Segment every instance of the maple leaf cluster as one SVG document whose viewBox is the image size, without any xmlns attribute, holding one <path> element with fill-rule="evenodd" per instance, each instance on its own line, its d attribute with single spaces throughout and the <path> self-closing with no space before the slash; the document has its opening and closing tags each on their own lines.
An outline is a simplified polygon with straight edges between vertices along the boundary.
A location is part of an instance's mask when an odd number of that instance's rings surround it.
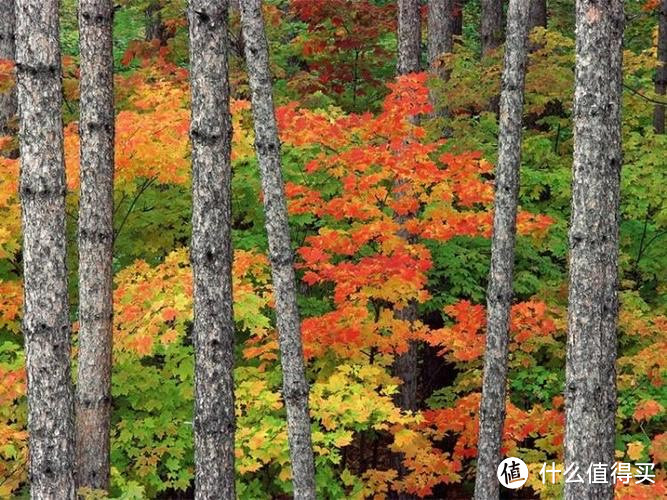
<svg viewBox="0 0 667 500">
<path fill-rule="evenodd" d="M 376 70 L 392 62 L 380 38 L 395 26 L 392 3 L 293 0 L 289 8 L 307 27 L 293 44 L 308 66 L 287 82 L 298 93 L 317 90 L 357 99 L 385 94 L 372 113 L 351 113 L 333 105 L 313 109 L 292 101 L 275 109 L 283 147 L 287 197 L 295 235 L 304 349 L 308 370 L 314 447 L 323 496 L 364 498 L 401 490 L 421 497 L 438 493 L 440 487 L 469 480 L 474 471 L 485 329 L 485 307 L 464 293 L 439 303 L 434 296 L 448 286 L 440 274 L 474 255 L 439 259 L 434 250 L 455 241 L 489 241 L 493 218 L 493 167 L 488 153 L 469 146 L 476 131 L 461 124 L 481 114 L 493 88 L 493 67 L 485 78 L 468 77 L 455 65 L 448 93 L 455 133 L 471 136 L 447 140 L 430 129 L 433 110 L 426 74 L 410 74 L 383 86 Z M 114 293 L 114 424 L 112 430 L 113 483 L 122 490 L 138 489 L 148 498 L 170 489 L 187 490 L 193 478 L 191 427 L 193 390 L 192 279 L 186 242 L 182 240 L 156 257 L 127 262 L 126 247 L 119 251 Z M 234 177 L 252 194 L 236 202 L 244 212 L 235 220 L 234 311 L 239 346 L 235 374 L 239 495 L 248 498 L 289 493 L 290 471 L 272 288 L 264 241 L 246 228 L 262 226 L 246 202 L 262 199 L 255 170 L 250 102 L 232 99 Z M 139 199 L 146 185 L 151 200 L 128 214 L 141 232 L 141 217 L 155 210 L 157 219 L 180 208 L 164 195 L 172 190 L 184 198 L 190 184 L 189 105 L 187 73 L 176 61 L 172 48 L 154 41 L 131 43 L 120 64 L 136 69 L 116 77 L 117 94 L 115 187 L 118 200 Z M 562 461 L 563 423 L 562 373 L 566 316 L 562 299 L 546 294 L 521 298 L 512 308 L 510 354 L 511 385 L 502 452 L 527 459 L 532 472 L 544 460 Z M 27 449 L 24 358 L 19 343 L 22 288 L 20 278 L 20 213 L 18 199 L 18 161 L 0 155 L 0 330 L 12 340 L 0 343 L 0 473 L 11 479 L 0 483 L 0 496 L 11 496 L 25 482 Z M 667 372 L 667 319 L 646 309 L 637 293 L 623 291 L 619 326 L 624 349 L 618 361 L 619 389 L 633 395 L 620 402 L 618 420 L 623 429 L 618 458 L 667 462 L 667 433 L 656 431 L 664 420 L 664 401 L 659 397 Z M 395 399 L 401 381 L 392 374 L 392 363 L 415 341 L 454 378 L 446 387 L 437 387 L 418 412 L 401 411 Z M 554 52 L 563 64 L 571 64 L 571 39 L 538 30 L 538 55 L 527 80 L 529 113 L 540 115 L 571 85 L 571 75 L 551 70 Z M 544 214 L 533 205 L 518 212 L 517 229 L 522 242 L 539 254 L 563 223 L 553 211 Z M 64 129 L 69 208 L 74 214 L 78 188 L 79 139 L 76 120 Z M 76 102 L 78 69 L 71 58 L 64 63 L 66 97 Z M 645 487 L 618 485 L 619 498 L 651 498 Z M 265 11 L 269 25 L 280 28 L 282 12 L 271 4 Z M 420 312 L 416 321 L 405 320 L 396 312 L 413 305 Z M 0 60 L 0 92 L 13 69 Z M 554 492 L 534 480 L 528 485 L 546 498 Z M 660 472 L 652 493 L 665 491 L 664 473 Z M 165 20 L 173 33 L 183 28 L 182 20 Z M 2 138 L 0 149 L 15 148 L 15 139 Z M 393 457 L 402 456 L 404 473 L 399 476 Z M 341 99 L 343 109 L 368 109 L 351 103 Z"/>
</svg>

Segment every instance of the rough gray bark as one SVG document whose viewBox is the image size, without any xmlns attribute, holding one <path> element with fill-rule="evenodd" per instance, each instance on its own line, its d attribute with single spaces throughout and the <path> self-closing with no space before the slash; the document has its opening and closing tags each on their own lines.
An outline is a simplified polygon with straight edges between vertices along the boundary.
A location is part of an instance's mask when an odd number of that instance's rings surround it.
<svg viewBox="0 0 667 500">
<path fill-rule="evenodd" d="M 261 174 L 265 220 L 269 246 L 269 252 L 276 305 L 276 313 L 283 377 L 283 397 L 286 405 L 288 436 L 290 452 L 294 498 L 298 500 L 314 500 L 316 496 L 315 474 L 308 401 L 309 387 L 306 379 L 300 328 L 300 318 L 297 302 L 296 283 L 289 229 L 287 207 L 281 168 L 280 144 L 272 94 L 272 80 L 269 64 L 269 50 L 265 32 L 260 0 L 240 0 L 240 9 L 245 55 L 249 76 L 255 135 L 255 147 Z"/>
<path fill-rule="evenodd" d="M 190 0 L 188 7 L 192 104 L 191 132 L 193 172 L 193 202 L 191 256 L 194 285 L 195 414 L 194 419 L 195 459 L 195 498 L 200 499 L 235 499 L 234 447 L 235 416 L 233 371 L 235 329 L 233 320 L 231 222 L 231 147 L 232 131 L 229 110 L 228 54 L 228 0 Z"/>
<path fill-rule="evenodd" d="M 481 0 L 481 39 L 482 55 L 487 55 L 489 52 L 498 47 L 503 43 L 504 36 L 503 29 L 503 2 L 500 0 Z"/>
<path fill-rule="evenodd" d="M 107 490 L 109 485 L 109 436 L 111 401 L 112 289 L 114 139 L 113 55 L 112 40 L 113 3 L 109 0 L 80 0 L 78 9 L 80 41 L 80 178 L 81 182 L 79 213 L 79 337 L 78 376 L 76 392 L 76 486 Z"/>
<path fill-rule="evenodd" d="M 547 0 L 531 0 L 530 3 L 529 21 L 528 22 L 529 32 L 533 29 L 537 27 L 542 27 L 546 28 L 547 24 Z"/>
<path fill-rule="evenodd" d="M 58 0 L 16 0 L 16 64 L 20 127 L 19 131 L 21 164 L 20 189 L 23 234 L 24 300 L 23 330 L 25 341 L 28 398 L 29 469 L 31 497 L 38 499 L 73 499 L 75 495 L 74 472 L 74 432 L 72 391 L 70 369 L 70 329 L 67 287 L 65 214 L 66 185 L 63 152 L 62 96 L 58 9 Z"/>
<path fill-rule="evenodd" d="M 0 0 L 0 59 L 15 61 L 15 23 L 14 0 Z M 15 87 L 8 91 L 0 93 L 0 135 L 9 133 L 8 126 L 9 123 L 16 113 L 17 107 L 17 101 L 16 90 Z"/>
<path fill-rule="evenodd" d="M 427 41 L 429 67 L 433 73 L 443 78 L 447 75 L 442 66 L 437 64 L 439 58 L 442 54 L 452 52 L 453 44 L 453 26 L 454 22 L 453 15 L 454 4 L 453 0 L 429 0 L 428 7 L 428 43 Z"/>
<path fill-rule="evenodd" d="M 495 179 L 494 217 L 491 260 L 487 298 L 487 325 L 478 446 L 478 456 L 475 486 L 475 498 L 479 500 L 498 498 L 499 492 L 497 469 L 501 460 L 500 451 L 506 410 L 505 405 L 508 364 L 508 352 L 511 304 L 512 306 L 517 204 L 521 155 L 522 123 L 528 31 L 529 0 L 510 0 L 508 9 L 507 30 L 500 102 L 498 150 L 498 160 Z"/>
<path fill-rule="evenodd" d="M 658 46 L 657 56 L 661 66 L 657 68 L 655 79 L 655 91 L 658 96 L 664 96 L 667 92 L 667 0 L 662 0 L 661 6 L 659 11 Z M 661 134 L 665 134 L 665 105 L 656 104 L 654 111 L 653 123 L 655 132 Z"/>
<path fill-rule="evenodd" d="M 420 71 L 421 36 L 420 7 L 419 0 L 398 0 L 398 34 L 397 74 L 401 75 Z"/>
<path fill-rule="evenodd" d="M 572 188 L 572 206 L 569 236 L 569 294 L 565 397 L 566 405 L 565 467 L 577 465 L 584 475 L 591 463 L 613 464 L 615 439 L 617 322 L 618 306 L 617 286 L 619 207 L 619 180 L 622 161 L 620 116 L 622 81 L 622 41 L 624 26 L 623 0 L 576 0 L 576 53 L 574 109 L 574 154 Z M 590 484 L 586 481 L 582 483 L 565 483 L 565 498 L 574 500 L 584 498 L 613 499 L 614 484 Z"/>
</svg>

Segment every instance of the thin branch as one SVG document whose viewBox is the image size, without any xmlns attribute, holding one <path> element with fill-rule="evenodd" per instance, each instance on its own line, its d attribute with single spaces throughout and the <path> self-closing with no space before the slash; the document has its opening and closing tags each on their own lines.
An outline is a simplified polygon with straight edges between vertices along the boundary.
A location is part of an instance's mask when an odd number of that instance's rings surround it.
<svg viewBox="0 0 667 500">
<path fill-rule="evenodd" d="M 114 235 L 114 241 L 118 238 L 130 214 L 133 210 L 135 205 L 139 198 L 147 189 L 158 177 L 152 177 L 144 181 L 137 193 L 134 197 L 124 217 Z"/>
<path fill-rule="evenodd" d="M 667 106 L 667 101 L 662 101 L 656 100 L 645 95 L 640 92 L 632 87 L 624 83 L 623 82 L 623 87 L 638 96 L 642 98 L 651 103 L 663 106 Z"/>
<path fill-rule="evenodd" d="M 114 218 L 115 216 L 122 205 L 126 198 L 126 196 L 125 192 L 122 192 L 121 197 L 113 211 Z"/>
<path fill-rule="evenodd" d="M 656 233 L 645 245 L 644 248 L 645 252 L 647 248 L 654 242 L 659 238 L 667 234 L 667 230 Z"/>
<path fill-rule="evenodd" d="M 74 111 L 69 102 L 63 90 L 62 95 L 63 101 L 68 110 L 71 114 L 74 114 Z"/>
<path fill-rule="evenodd" d="M 648 209 L 647 211 L 644 222 L 642 234 L 640 241 L 638 253 L 636 258 L 634 267 L 637 268 L 642 257 L 644 252 L 644 244 L 647 232 L 649 219 L 650 215 Z"/>
</svg>

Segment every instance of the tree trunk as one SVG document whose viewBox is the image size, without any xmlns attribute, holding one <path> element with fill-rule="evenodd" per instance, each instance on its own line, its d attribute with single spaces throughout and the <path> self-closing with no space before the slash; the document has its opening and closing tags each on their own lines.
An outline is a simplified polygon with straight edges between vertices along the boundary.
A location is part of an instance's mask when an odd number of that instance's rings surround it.
<svg viewBox="0 0 667 500">
<path fill-rule="evenodd" d="M 166 42 L 166 36 L 165 27 L 162 21 L 160 10 L 162 7 L 159 1 L 150 2 L 145 11 L 145 40 L 150 41 L 156 39 L 160 41 L 160 45 L 164 45 Z"/>
<path fill-rule="evenodd" d="M 296 288 L 296 284 L 286 202 L 281 167 L 280 145 L 272 95 L 272 80 L 269 64 L 269 51 L 263 23 L 260 0 L 241 0 L 240 4 L 242 31 L 251 92 L 255 137 L 255 147 L 261 174 L 265 219 L 276 305 L 277 326 L 279 337 L 283 378 L 283 396 L 286 406 L 288 435 L 294 492 L 294 498 L 298 500 L 312 500 L 316 498 L 315 476 L 308 397 L 309 390 L 305 372 Z"/>
<path fill-rule="evenodd" d="M 499 484 L 496 473 L 499 463 L 505 413 L 510 314 L 513 297 L 513 283 L 517 203 L 521 154 L 522 123 L 528 30 L 528 17 L 530 0 L 509 0 L 507 31 L 499 117 L 498 160 L 496 171 L 493 232 L 490 274 L 487 295 L 487 323 L 486 344 L 480 417 L 477 470 L 475 486 L 475 498 L 479 500 L 499 498 Z"/>
<path fill-rule="evenodd" d="M 419 0 L 398 0 L 398 55 L 397 74 L 401 75 L 420 71 L 421 36 Z M 416 396 L 417 396 L 418 352 L 417 346 L 414 342 L 410 342 L 407 352 L 396 356 L 393 366 L 393 373 L 403 381 L 395 398 L 397 403 L 402 409 L 411 411 L 416 409 L 417 405 Z M 412 322 L 417 319 L 417 305 L 413 300 L 402 309 L 395 312 L 396 318 Z M 403 465 L 402 454 L 394 454 L 393 461 L 400 477 L 404 476 L 406 471 Z M 397 494 L 398 499 L 409 499 L 415 497 L 407 494 Z M 399 178 L 395 183 L 395 187 L 399 187 L 403 181 Z M 401 236 L 408 240 L 408 235 L 406 231 Z M 399 223 L 405 222 L 401 218 L 397 217 Z"/>
<path fill-rule="evenodd" d="M 407 352 L 396 356 L 392 368 L 393 374 L 402 381 L 397 394 L 394 397 L 394 401 L 403 410 L 413 412 L 417 410 L 417 391 L 419 355 L 418 346 L 416 342 L 410 340 Z M 417 319 L 417 304 L 413 299 L 403 309 L 395 311 L 394 316 L 400 320 L 407 321 L 412 325 Z M 403 462 L 403 453 L 393 453 L 392 459 L 393 465 L 397 472 L 399 478 L 403 478 L 408 472 Z M 397 493 L 390 497 L 400 500 L 409 500 L 416 499 L 416 496 L 408 493 Z M 401 236 L 408 241 L 409 237 L 407 231 L 402 231 Z M 399 218 L 399 223 L 404 223 L 405 219 Z M 395 184 L 400 187 L 400 182 Z"/>
<path fill-rule="evenodd" d="M 419 71 L 420 67 L 419 60 L 421 41 L 419 0 L 399 0 L 398 27 L 398 57 L 397 74 L 402 75 Z M 417 353 L 417 346 L 411 342 L 408 352 L 397 357 L 394 363 L 394 373 L 403 381 L 396 398 L 402 409 L 412 410 L 416 408 Z M 397 311 L 396 317 L 410 321 L 416 320 L 416 303 L 410 303 L 404 309 Z M 403 180 L 398 179 L 395 184 L 399 187 Z M 408 238 L 407 231 L 403 237 Z"/>
<path fill-rule="evenodd" d="M 193 202 L 191 256 L 194 287 L 195 412 L 194 421 L 195 455 L 195 498 L 200 499 L 233 499 L 235 495 L 234 446 L 235 416 L 233 371 L 235 329 L 233 320 L 231 222 L 231 147 L 232 133 L 229 109 L 228 52 L 228 1 L 190 0 L 188 8 L 190 51 L 192 106 L 191 134 L 193 171 Z"/>
<path fill-rule="evenodd" d="M 547 24 L 547 0 L 531 0 L 530 3 L 529 20 L 528 22 L 529 32 L 537 27 L 541 27 L 546 28 Z"/>
<path fill-rule="evenodd" d="M 452 27 L 453 35 L 462 36 L 463 32 L 463 10 L 466 0 L 453 0 L 453 25 Z"/>
<path fill-rule="evenodd" d="M 451 53 L 453 49 L 453 4 L 454 0 L 429 0 L 428 7 L 428 60 L 430 73 L 444 82 L 449 79 L 449 73 L 446 68 L 442 59 L 442 55 L 446 53 Z M 434 110 L 434 116 L 446 114 L 446 110 L 438 109 L 438 94 L 437 90 L 433 88 L 429 88 L 429 98 Z"/>
<path fill-rule="evenodd" d="M 14 10 L 15 4 L 14 0 L 0 0 L 0 59 L 15 61 L 15 14 Z M 0 93 L 0 135 L 10 134 L 9 124 L 16 113 L 17 105 L 16 89 L 14 85 L 10 91 Z"/>
<path fill-rule="evenodd" d="M 29 471 L 32 498 L 74 499 L 75 495 L 74 474 L 74 438 L 73 405 L 70 369 L 70 326 L 67 285 L 65 211 L 66 184 L 63 151 L 62 94 L 59 37 L 58 4 L 56 0 L 16 0 L 16 54 L 21 167 L 20 192 L 23 231 L 24 303 L 23 329 L 25 344 L 28 397 Z"/>
<path fill-rule="evenodd" d="M 76 391 L 76 431 L 77 487 L 107 490 L 109 486 L 109 435 L 111 400 L 112 290 L 114 130 L 113 65 L 112 40 L 113 3 L 109 0 L 80 0 L 78 11 L 80 38 L 80 173 L 81 185 L 79 215 L 79 336 L 78 379 Z"/>
<path fill-rule="evenodd" d="M 538 27 L 547 28 L 547 4 L 546 0 L 530 0 L 530 8 L 528 24 L 528 31 L 529 35 L 536 28 Z M 540 48 L 540 44 L 536 44 L 529 41 L 529 45 L 528 47 L 530 52 L 534 52 Z"/>
<path fill-rule="evenodd" d="M 398 39 L 397 72 L 400 75 L 420 71 L 421 34 L 420 11 L 420 4 L 419 0 L 398 0 Z"/>
<path fill-rule="evenodd" d="M 658 96 L 665 96 L 667 89 L 667 0 L 662 0 L 661 6 L 659 11 L 658 46 L 658 51 L 657 55 L 660 65 L 656 71 L 655 84 L 655 91 Z M 665 134 L 665 105 L 657 104 L 655 107 L 653 121 L 654 129 L 657 134 Z"/>
<path fill-rule="evenodd" d="M 481 41 L 482 55 L 484 56 L 501 45 L 504 39 L 503 26 L 503 2 L 500 0 L 481 0 Z"/>
<path fill-rule="evenodd" d="M 428 9 L 428 60 L 430 69 L 433 73 L 442 78 L 446 78 L 446 73 L 443 66 L 439 64 L 439 59 L 443 54 L 452 52 L 453 44 L 453 0 L 429 0 Z"/>
<path fill-rule="evenodd" d="M 566 404 L 565 467 L 578 466 L 584 476 L 592 463 L 614 463 L 615 436 L 617 323 L 618 307 L 617 284 L 619 212 L 619 182 L 622 159 L 620 114 L 622 79 L 622 41 L 624 25 L 623 0 L 578 0 L 576 4 L 576 47 L 574 115 L 574 154 L 572 188 L 572 206 L 569 236 L 569 296 L 565 394 Z M 570 499 L 590 498 L 613 499 L 614 484 L 591 484 L 586 481 L 581 483 L 569 482 L 565 483 L 565 498 Z"/>
</svg>

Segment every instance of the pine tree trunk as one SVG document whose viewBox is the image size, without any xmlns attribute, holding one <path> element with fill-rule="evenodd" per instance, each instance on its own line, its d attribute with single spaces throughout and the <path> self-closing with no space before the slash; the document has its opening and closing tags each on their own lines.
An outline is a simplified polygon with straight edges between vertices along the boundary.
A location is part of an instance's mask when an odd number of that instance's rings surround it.
<svg viewBox="0 0 667 500">
<path fill-rule="evenodd" d="M 572 206 L 569 237 L 569 296 L 565 394 L 566 404 L 565 467 L 578 466 L 584 478 L 591 463 L 612 464 L 615 460 L 616 360 L 618 300 L 617 286 L 619 211 L 619 182 L 622 159 L 620 117 L 622 78 L 622 41 L 624 25 L 623 0 L 576 0 L 576 49 L 574 115 L 574 154 L 572 188 Z M 591 484 L 586 481 L 565 483 L 565 497 L 572 500 L 582 498 L 613 499 L 614 484 Z"/>
<path fill-rule="evenodd" d="M 655 84 L 655 91 L 658 96 L 665 96 L 667 92 L 667 0 L 662 0 L 661 6 L 659 10 L 658 46 L 658 50 L 657 54 L 658 60 L 661 64 L 656 71 Z M 655 107 L 653 121 L 654 129 L 657 134 L 665 134 L 665 105 L 657 104 Z"/>
<path fill-rule="evenodd" d="M 420 71 L 421 34 L 420 11 L 420 4 L 419 0 L 398 0 L 398 39 L 397 72 L 400 75 Z"/>
<path fill-rule="evenodd" d="M 504 36 L 503 29 L 503 2 L 500 0 L 481 0 L 481 37 L 482 55 L 487 55 L 489 52 L 498 47 L 503 43 Z"/>
<path fill-rule="evenodd" d="M 529 33 L 533 29 L 537 27 L 542 27 L 546 28 L 547 24 L 547 0 L 531 0 L 530 4 L 529 23 L 528 21 Z"/>
<path fill-rule="evenodd" d="M 67 287 L 65 209 L 66 184 L 63 151 L 62 94 L 59 37 L 58 4 L 57 0 L 17 0 L 16 5 L 16 57 L 19 112 L 21 169 L 20 188 L 23 233 L 24 299 L 23 331 L 25 344 L 28 397 L 29 467 L 31 498 L 73 499 L 75 495 L 74 474 L 74 439 L 73 404 L 70 368 L 70 325 Z"/>
<path fill-rule="evenodd" d="M 294 257 L 291 245 L 286 202 L 281 167 L 280 145 L 272 95 L 272 80 L 269 64 L 269 51 L 263 23 L 260 0 L 241 0 L 240 5 L 245 54 L 250 84 L 255 135 L 255 147 L 261 174 L 265 219 L 276 305 L 276 312 L 283 377 L 283 396 L 286 406 L 288 435 L 294 492 L 294 498 L 298 500 L 312 500 L 316 499 L 315 476 L 308 397 L 309 390 L 306 378 L 301 337 L 299 310 L 297 306 L 296 279 L 293 264 Z"/>
<path fill-rule="evenodd" d="M 15 4 L 14 0 L 0 0 L 0 59 L 15 61 L 15 14 L 14 10 Z M 0 93 L 0 135 L 9 134 L 10 132 L 8 125 L 17 112 L 17 102 L 16 89 L 14 86 L 11 90 Z"/>
<path fill-rule="evenodd" d="M 80 176 L 81 184 L 79 214 L 79 335 L 78 378 L 76 392 L 76 431 L 77 487 L 107 490 L 109 486 L 109 437 L 111 398 L 112 292 L 114 128 L 113 70 L 112 37 L 113 5 L 112 0 L 80 0 L 78 11 L 80 38 Z"/>
<path fill-rule="evenodd" d="M 498 150 L 495 185 L 494 218 L 490 274 L 487 295 L 487 330 L 480 418 L 477 471 L 475 486 L 475 498 L 479 500 L 498 498 L 499 486 L 496 471 L 501 460 L 500 453 L 505 415 L 510 313 L 513 297 L 513 283 L 517 203 L 521 157 L 522 123 L 528 30 L 529 0 L 510 0 L 508 9 L 507 32 L 500 104 Z"/>
<path fill-rule="evenodd" d="M 193 202 L 191 256 L 194 286 L 195 413 L 194 420 L 195 454 L 195 498 L 200 499 L 233 499 L 235 495 L 234 446 L 235 416 L 233 368 L 234 364 L 234 329 L 231 267 L 233 258 L 231 243 L 231 162 L 230 155 L 232 134 L 229 110 L 228 52 L 228 1 L 190 0 L 188 10 L 190 45 L 190 72 L 192 99 L 191 133 L 193 172 Z"/>
<path fill-rule="evenodd" d="M 431 71 L 442 78 L 446 78 L 446 73 L 443 66 L 437 63 L 442 54 L 452 52 L 453 46 L 453 11 L 454 9 L 453 0 L 429 0 L 428 7 L 428 60 Z"/>
</svg>

